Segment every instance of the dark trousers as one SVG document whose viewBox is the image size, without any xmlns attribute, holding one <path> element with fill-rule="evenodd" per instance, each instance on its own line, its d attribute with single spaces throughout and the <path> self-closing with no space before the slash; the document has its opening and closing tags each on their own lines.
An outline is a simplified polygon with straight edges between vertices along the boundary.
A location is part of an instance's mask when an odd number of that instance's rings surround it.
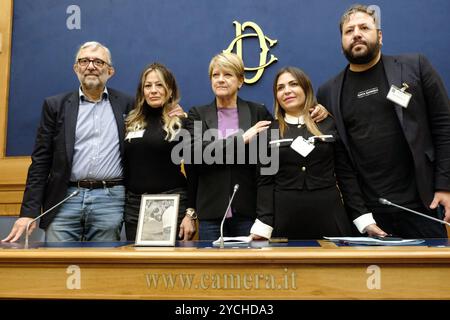
<svg viewBox="0 0 450 320">
<path fill-rule="evenodd" d="M 380 228 L 387 233 L 407 239 L 420 238 L 447 238 L 447 233 L 444 225 L 434 221 L 425 218 L 410 212 L 395 208 L 374 208 L 372 210 L 374 218 Z M 438 215 L 437 210 L 430 211 L 426 209 L 423 206 L 418 208 L 411 208 L 411 209 L 431 216 L 437 219 Z"/>
<path fill-rule="evenodd" d="M 247 236 L 250 234 L 250 230 L 255 220 L 254 218 L 246 217 L 242 217 L 234 215 L 230 218 L 226 218 L 224 224 L 223 228 L 224 236 L 228 237 L 243 236 Z M 220 230 L 221 220 L 199 220 L 199 240 L 217 240 L 220 236 Z"/>
</svg>

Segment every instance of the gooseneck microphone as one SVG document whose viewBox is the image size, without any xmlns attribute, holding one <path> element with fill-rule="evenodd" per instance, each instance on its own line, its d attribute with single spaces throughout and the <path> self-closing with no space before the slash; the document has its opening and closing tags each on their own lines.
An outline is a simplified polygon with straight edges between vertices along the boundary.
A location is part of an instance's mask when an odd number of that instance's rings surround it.
<svg viewBox="0 0 450 320">
<path fill-rule="evenodd" d="M 423 217 L 434 221 L 443 224 L 450 226 L 450 223 L 447 222 L 430 216 L 416 211 L 402 206 L 398 205 L 387 200 L 383 198 L 379 198 L 379 203 L 386 205 L 393 206 L 401 209 L 418 215 Z"/>
<path fill-rule="evenodd" d="M 224 248 L 224 241 L 223 228 L 224 222 L 226 218 L 227 213 L 230 208 L 231 205 L 234 197 L 236 193 L 239 188 L 239 184 L 235 184 L 233 192 L 228 204 L 228 205 L 225 211 L 223 218 L 221 222 L 220 229 L 220 248 Z"/>
<path fill-rule="evenodd" d="M 24 249 L 28 249 L 28 240 L 29 236 L 28 233 L 30 225 L 37 220 L 51 211 L 65 202 L 71 198 L 79 194 L 79 190 L 77 190 L 71 193 L 71 194 L 61 201 L 52 207 L 41 214 L 37 217 L 27 223 L 26 229 Z"/>
</svg>

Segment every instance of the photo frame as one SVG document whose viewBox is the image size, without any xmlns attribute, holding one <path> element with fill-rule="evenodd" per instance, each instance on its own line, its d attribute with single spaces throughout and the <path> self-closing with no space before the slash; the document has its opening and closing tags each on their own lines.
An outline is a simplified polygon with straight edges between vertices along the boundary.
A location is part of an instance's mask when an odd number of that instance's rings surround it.
<svg viewBox="0 0 450 320">
<path fill-rule="evenodd" d="M 175 246 L 175 242 L 176 238 L 179 201 L 180 196 L 177 194 L 158 194 L 156 195 L 142 195 L 137 229 L 135 245 L 140 246 Z"/>
</svg>

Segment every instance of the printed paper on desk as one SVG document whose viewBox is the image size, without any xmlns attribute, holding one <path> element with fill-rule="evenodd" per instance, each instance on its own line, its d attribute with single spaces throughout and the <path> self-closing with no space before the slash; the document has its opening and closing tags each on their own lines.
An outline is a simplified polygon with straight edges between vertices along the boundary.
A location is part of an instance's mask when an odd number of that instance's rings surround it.
<svg viewBox="0 0 450 320">
<path fill-rule="evenodd" d="M 392 246 L 411 245 L 415 245 L 423 243 L 425 241 L 422 239 L 407 239 L 387 241 L 388 240 L 381 240 L 370 237 L 323 237 L 327 240 L 340 243 L 346 243 L 352 245 L 371 245 Z"/>
<path fill-rule="evenodd" d="M 299 136 L 293 141 L 290 147 L 298 153 L 304 157 L 306 157 L 315 147 L 313 143 L 311 143 L 303 138 L 304 137 Z"/>
<path fill-rule="evenodd" d="M 251 243 L 252 241 L 252 237 L 250 236 L 240 236 L 236 237 L 225 237 L 223 238 L 224 244 L 224 246 L 231 246 L 247 244 L 247 245 Z M 221 240 L 220 238 L 216 240 L 213 243 L 214 246 L 220 246 Z"/>
</svg>

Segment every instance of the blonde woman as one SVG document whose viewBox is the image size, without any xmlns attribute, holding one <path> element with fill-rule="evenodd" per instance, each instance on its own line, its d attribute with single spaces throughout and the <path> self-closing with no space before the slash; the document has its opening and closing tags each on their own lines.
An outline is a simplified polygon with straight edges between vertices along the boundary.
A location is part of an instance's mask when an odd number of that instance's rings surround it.
<svg viewBox="0 0 450 320">
<path fill-rule="evenodd" d="M 125 173 L 127 193 L 124 218 L 127 240 L 135 240 L 138 219 L 141 194 L 159 194 L 164 193 L 171 194 L 176 193 L 180 195 L 179 216 L 180 222 L 184 214 L 187 204 L 186 177 L 182 174 L 180 165 L 173 162 L 171 158 L 171 150 L 179 141 L 175 138 L 183 126 L 183 121 L 186 115 L 178 104 L 180 97 L 178 88 L 175 78 L 169 69 L 158 63 L 151 63 L 142 72 L 136 94 L 135 108 L 129 114 L 125 121 L 126 130 L 125 143 Z M 195 231 L 195 224 L 192 224 L 189 234 L 183 232 L 179 235 L 182 239 L 191 237 Z"/>
</svg>

